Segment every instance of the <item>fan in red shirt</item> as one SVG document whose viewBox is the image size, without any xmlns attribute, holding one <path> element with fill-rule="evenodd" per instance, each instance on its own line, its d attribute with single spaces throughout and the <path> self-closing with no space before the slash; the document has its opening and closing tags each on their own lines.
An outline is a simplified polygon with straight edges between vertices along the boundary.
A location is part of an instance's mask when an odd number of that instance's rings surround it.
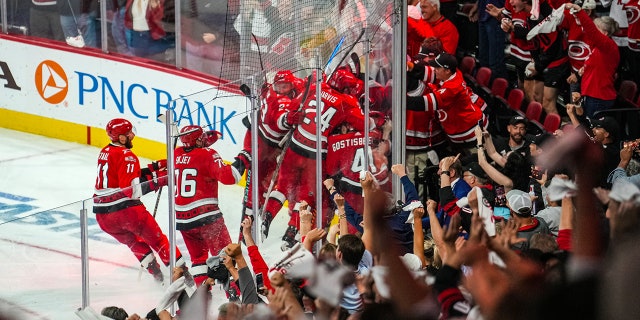
<svg viewBox="0 0 640 320">
<path fill-rule="evenodd" d="M 591 117 L 598 111 L 608 109 L 614 105 L 617 93 L 614 84 L 617 67 L 620 61 L 620 56 L 619 51 L 615 42 L 611 37 L 618 30 L 617 23 L 610 17 L 599 17 L 592 21 L 590 18 L 578 5 L 567 3 L 565 6 L 565 11 L 572 10 L 580 21 L 583 27 L 585 34 L 585 40 L 593 50 L 591 54 L 584 64 L 584 73 L 582 74 L 581 89 L 584 99 L 582 104 L 586 116 Z"/>
</svg>

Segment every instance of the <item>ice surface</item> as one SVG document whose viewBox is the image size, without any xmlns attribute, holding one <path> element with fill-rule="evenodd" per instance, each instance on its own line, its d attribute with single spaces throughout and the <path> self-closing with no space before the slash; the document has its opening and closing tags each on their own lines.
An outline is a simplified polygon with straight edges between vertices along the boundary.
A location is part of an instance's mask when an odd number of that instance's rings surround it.
<svg viewBox="0 0 640 320">
<path fill-rule="evenodd" d="M 0 319 L 10 307 L 16 319 L 79 319 L 73 312 L 82 305 L 82 277 L 79 215 L 83 205 L 82 200 L 92 197 L 95 178 L 98 148 L 0 128 L 0 259 L 2 266 L 0 277 Z M 122 307 L 130 313 L 137 313 L 143 316 L 156 305 L 165 288 L 155 283 L 150 275 L 140 270 L 138 262 L 125 246 L 115 242 L 96 225 L 90 207 L 88 207 L 90 238 L 88 243 L 90 260 L 89 267 L 89 305 L 98 312 L 105 306 L 114 305 Z M 221 209 L 232 238 L 236 242 L 239 232 L 241 203 L 243 188 L 239 186 L 221 186 L 219 196 Z M 280 255 L 280 237 L 286 229 L 288 215 L 283 211 L 274 218 L 269 238 L 259 247 L 267 263 Z M 167 193 L 166 188 L 161 196 L 156 219 L 168 236 Z M 218 285 L 212 291 L 212 313 L 217 312 L 217 306 L 227 300 Z M 149 194 L 142 199 L 149 211 L 153 211 L 157 195 Z M 180 235 L 176 233 L 176 243 L 188 261 L 188 254 Z M 140 158 L 143 164 L 152 160 Z M 169 270 L 163 266 L 166 279 Z"/>
</svg>

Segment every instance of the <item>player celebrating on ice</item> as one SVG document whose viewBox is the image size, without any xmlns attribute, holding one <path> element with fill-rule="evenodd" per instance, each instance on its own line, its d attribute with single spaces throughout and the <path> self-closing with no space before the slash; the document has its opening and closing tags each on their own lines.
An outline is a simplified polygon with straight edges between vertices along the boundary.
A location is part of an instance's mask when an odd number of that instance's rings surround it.
<svg viewBox="0 0 640 320">
<path fill-rule="evenodd" d="M 310 168 L 315 168 L 316 150 L 316 123 L 317 105 L 320 103 L 322 124 L 321 131 L 321 140 L 323 157 L 326 153 L 327 147 L 327 136 L 339 125 L 346 122 L 356 130 L 364 132 L 364 115 L 356 98 L 338 91 L 331 87 L 323 81 L 321 85 L 322 95 L 319 103 L 315 95 L 316 89 L 316 83 L 313 79 L 308 89 L 311 94 L 307 97 L 298 97 L 292 105 L 302 105 L 304 113 L 302 120 L 294 129 L 290 146 L 285 152 L 281 165 L 282 170 L 278 176 L 276 185 L 268 197 L 263 218 L 262 233 L 267 238 L 271 221 L 280 210 L 285 200 L 289 200 L 289 210 L 291 215 L 287 230 L 282 238 L 284 247 L 291 247 L 295 244 L 299 221 L 299 215 L 294 203 L 304 201 L 308 203 L 315 203 L 315 178 L 315 171 Z M 353 79 L 336 79 L 335 84 L 344 81 Z M 327 218 L 323 211 L 323 224 L 327 223 Z M 370 121 L 370 129 L 374 129 L 374 122 Z M 304 98 L 304 101 L 298 101 Z"/>
<path fill-rule="evenodd" d="M 156 251 L 164 264 L 168 267 L 170 258 L 169 249 L 170 244 L 154 218 L 147 210 L 140 200 L 141 196 L 153 190 L 157 190 L 167 183 L 166 160 L 162 160 L 149 164 L 147 168 L 141 169 L 138 158 L 131 150 L 135 132 L 133 125 L 126 119 L 117 118 L 110 121 L 106 127 L 106 132 L 112 142 L 102 149 L 98 158 L 98 175 L 96 179 L 93 211 L 96 215 L 96 220 L 101 228 L 120 242 L 128 246 L 144 268 L 148 270 L 158 282 L 163 282 L 163 274 L 152 250 Z M 176 266 L 183 266 L 184 264 L 180 251 L 176 247 Z"/>
<path fill-rule="evenodd" d="M 242 176 L 235 167 L 225 164 L 217 152 L 209 146 L 216 142 L 220 135 L 217 131 L 204 132 L 201 127 L 194 125 L 189 125 L 181 128 L 180 135 L 182 147 L 175 149 L 176 196 L 175 200 L 176 220 L 176 227 L 181 233 L 191 258 L 192 264 L 190 271 L 193 275 L 197 286 L 207 279 L 206 261 L 210 252 L 214 257 L 231 242 L 230 236 L 218 204 L 218 182 L 228 185 L 236 184 Z"/>
<path fill-rule="evenodd" d="M 258 124 L 259 137 L 258 144 L 258 169 L 260 180 L 258 184 L 260 199 L 258 206 L 264 205 L 264 194 L 266 193 L 277 164 L 277 157 L 281 152 L 280 142 L 292 127 L 299 122 L 303 113 L 297 110 L 298 105 L 292 105 L 292 99 L 296 97 L 299 92 L 300 83 L 304 80 L 295 77 L 290 70 L 283 70 L 276 73 L 272 85 L 265 85 L 261 95 L 262 99 L 260 117 Z M 244 168 L 248 169 L 247 178 L 247 184 L 243 201 L 243 211 L 242 222 L 247 215 L 253 217 L 252 209 L 253 205 L 252 189 L 255 182 L 250 170 L 251 150 L 251 133 L 249 129 L 245 135 L 243 150 L 238 155 L 233 165 L 243 174 Z M 239 233 L 242 240 L 242 226 Z"/>
</svg>

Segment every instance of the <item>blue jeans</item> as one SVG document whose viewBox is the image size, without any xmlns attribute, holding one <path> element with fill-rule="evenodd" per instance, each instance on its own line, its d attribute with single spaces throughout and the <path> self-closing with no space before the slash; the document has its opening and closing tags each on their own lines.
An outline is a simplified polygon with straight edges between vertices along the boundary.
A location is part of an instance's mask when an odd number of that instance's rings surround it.
<svg viewBox="0 0 640 320">
<path fill-rule="evenodd" d="M 507 78 L 507 76 L 504 59 L 505 61 L 505 33 L 500 27 L 500 23 L 497 19 L 491 18 L 486 21 L 478 22 L 479 29 L 478 50 L 478 59 L 481 66 L 489 67 L 492 71 L 492 79 L 499 77 Z"/>
<path fill-rule="evenodd" d="M 613 107 L 615 103 L 615 99 L 613 100 L 603 100 L 587 96 L 584 96 L 583 103 L 582 101 L 582 106 L 585 112 L 585 116 L 592 118 L 595 113 L 602 110 L 607 110 Z"/>
<path fill-rule="evenodd" d="M 130 29 L 126 29 L 127 44 L 136 56 L 145 57 L 163 52 L 170 48 L 175 46 L 174 42 L 166 38 L 162 38 L 157 40 L 153 39 L 149 31 L 138 32 Z"/>
<path fill-rule="evenodd" d="M 81 31 L 86 46 L 91 47 L 97 47 L 97 37 L 96 22 L 97 12 L 91 12 L 80 14 L 77 20 L 77 25 L 73 16 L 60 15 L 60 21 L 65 38 L 78 36 Z"/>
<path fill-rule="evenodd" d="M 129 49 L 126 34 L 126 28 L 124 22 L 126 8 L 122 7 L 115 13 L 113 19 L 111 27 L 111 31 L 118 53 L 129 55 L 133 55 L 133 52 Z"/>
</svg>

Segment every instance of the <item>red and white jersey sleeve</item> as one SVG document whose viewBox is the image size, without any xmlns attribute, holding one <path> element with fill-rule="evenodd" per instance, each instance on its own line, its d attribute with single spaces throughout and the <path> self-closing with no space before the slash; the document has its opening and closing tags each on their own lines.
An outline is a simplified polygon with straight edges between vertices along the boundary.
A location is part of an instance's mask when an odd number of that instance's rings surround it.
<svg viewBox="0 0 640 320">
<path fill-rule="evenodd" d="M 629 49 L 635 52 L 640 51 L 640 6 L 638 0 L 629 0 L 629 2 L 624 5 L 628 22 L 628 31 Z"/>
<path fill-rule="evenodd" d="M 258 123 L 260 135 L 272 145 L 277 146 L 290 129 L 290 127 L 284 121 L 286 115 L 292 108 L 292 99 L 285 95 L 276 94 L 272 89 L 263 102 L 261 109 L 261 121 Z"/>
<path fill-rule="evenodd" d="M 511 55 L 523 61 L 531 61 L 532 57 L 531 54 L 531 50 L 535 50 L 535 45 L 533 41 L 530 41 L 516 37 L 515 33 L 512 31 L 510 34 L 510 43 L 511 41 L 510 49 Z M 505 1 L 505 8 L 511 12 L 512 16 L 512 22 L 515 27 L 519 27 L 528 29 L 528 23 L 527 18 L 529 14 L 526 10 L 517 12 L 513 11 L 509 1 Z"/>
<path fill-rule="evenodd" d="M 570 14 L 569 10 L 565 10 L 565 17 L 561 24 L 561 28 L 567 29 L 568 55 L 573 72 L 576 73 L 583 67 L 585 62 L 589 57 L 591 53 L 590 45 L 585 42 L 585 35 L 583 31 L 582 25 L 577 18 Z"/>
<path fill-rule="evenodd" d="M 433 110 L 437 113 L 438 119 L 443 129 L 453 143 L 461 143 L 475 140 L 474 130 L 479 120 L 484 119 L 482 111 L 473 104 L 465 83 L 461 72 L 457 69 L 456 73 L 446 80 L 433 87 L 432 93 L 425 95 L 425 111 Z"/>
</svg>

